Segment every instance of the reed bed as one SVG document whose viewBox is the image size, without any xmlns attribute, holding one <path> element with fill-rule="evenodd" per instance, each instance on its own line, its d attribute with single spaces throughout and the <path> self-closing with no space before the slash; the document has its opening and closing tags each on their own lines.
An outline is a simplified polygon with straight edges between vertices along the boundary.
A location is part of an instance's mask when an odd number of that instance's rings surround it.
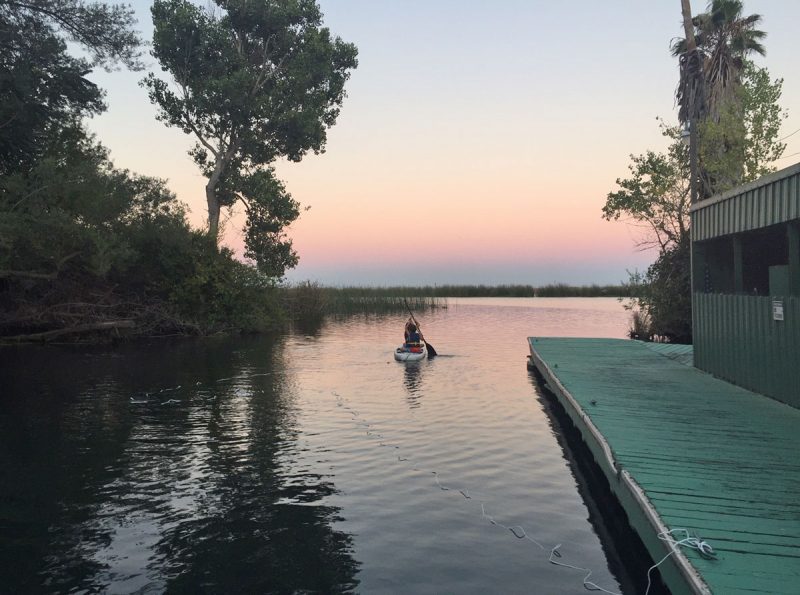
<svg viewBox="0 0 800 595">
<path fill-rule="evenodd" d="M 538 286 L 517 284 L 509 285 L 453 285 L 417 286 L 413 287 L 403 286 L 375 287 L 364 288 L 358 287 L 347 287 L 335 289 L 344 295 L 400 297 L 414 298 L 481 297 L 630 297 L 632 293 L 632 287 L 626 284 L 614 285 L 602 285 L 594 284 L 590 285 L 574 286 L 561 283 Z"/>
<path fill-rule="evenodd" d="M 530 285 L 470 285 L 355 287 L 327 287 L 309 281 L 281 287 L 284 308 L 293 321 L 320 321 L 327 316 L 340 317 L 367 314 L 375 315 L 390 314 L 407 311 L 407 305 L 414 313 L 447 307 L 447 297 L 630 297 L 632 289 L 630 285 L 604 285 L 572 286 L 565 284 L 553 284 L 537 287 Z"/>
<path fill-rule="evenodd" d="M 610 285 L 601 285 L 595 284 L 579 286 L 572 286 L 565 284 L 551 284 L 536 288 L 535 297 L 615 297 L 624 298 L 634 296 L 635 288 L 628 284 Z"/>
<path fill-rule="evenodd" d="M 416 313 L 439 308 L 447 308 L 446 298 L 415 294 L 413 288 L 369 287 L 325 287 L 311 281 L 282 287 L 282 295 L 285 309 L 292 320 L 300 320 L 309 321 L 320 320 L 327 316 L 341 317 L 366 314 L 377 315 L 407 312 L 409 308 Z"/>
</svg>

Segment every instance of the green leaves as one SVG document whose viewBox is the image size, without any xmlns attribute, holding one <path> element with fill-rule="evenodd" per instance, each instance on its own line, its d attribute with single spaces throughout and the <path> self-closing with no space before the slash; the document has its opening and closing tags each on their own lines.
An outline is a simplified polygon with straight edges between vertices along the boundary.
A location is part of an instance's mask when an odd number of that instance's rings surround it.
<svg viewBox="0 0 800 595">
<path fill-rule="evenodd" d="M 256 197 L 289 195 L 273 186 L 267 190 L 265 180 L 257 181 L 258 176 L 272 177 L 271 169 L 263 169 L 280 156 L 299 162 L 309 151 L 323 152 L 327 128 L 335 124 L 345 94 L 344 85 L 357 63 L 355 46 L 333 38 L 322 25 L 320 9 L 313 0 L 218 0 L 219 13 L 204 10 L 185 0 L 156 0 L 152 8 L 155 27 L 152 52 L 175 83 L 174 87 L 152 75 L 143 80 L 152 101 L 160 107 L 159 118 L 170 126 L 175 126 L 198 139 L 190 154 L 209 180 L 206 191 L 209 208 L 209 233 L 216 238 L 220 209 L 243 199 L 247 205 L 248 217 L 246 228 L 249 249 L 263 269 L 282 274 L 286 267 L 296 264 L 296 256 L 281 234 L 283 225 L 297 217 L 284 210 L 289 201 L 264 201 Z"/>
<path fill-rule="evenodd" d="M 673 140 L 665 154 L 649 151 L 639 156 L 631 155 L 632 162 L 629 166 L 631 177 L 616 180 L 619 190 L 609 193 L 602 209 L 603 217 L 608 220 L 628 219 L 641 226 L 644 231 L 639 244 L 645 248 L 655 246 L 665 250 L 679 243 L 688 235 L 690 200 L 688 178 L 688 156 L 686 147 L 680 142 L 680 130 L 676 127 L 668 127 L 662 123 L 662 134 Z"/>
<path fill-rule="evenodd" d="M 634 306 L 639 308 L 640 319 L 647 323 L 646 336 L 651 340 L 657 339 L 677 343 L 691 343 L 692 338 L 690 242 L 688 236 L 679 243 L 672 245 L 659 253 L 657 258 L 644 275 L 635 274 L 631 276 L 631 287 L 636 289 L 637 293 L 633 300 Z"/>
<path fill-rule="evenodd" d="M 708 184 L 715 195 L 775 170 L 774 163 L 784 153 L 785 145 L 778 140 L 781 125 L 787 114 L 778 104 L 782 91 L 782 79 L 772 81 L 767 69 L 758 67 L 746 61 L 743 67 L 742 83 L 734 95 L 723 103 L 716 120 L 710 119 L 702 123 L 700 130 L 700 158 Z"/>
<path fill-rule="evenodd" d="M 0 175 L 30 168 L 45 150 L 47 139 L 63 127 L 73 126 L 86 116 L 104 111 L 103 92 L 85 77 L 95 65 L 109 68 L 120 62 L 132 67 L 138 66 L 139 37 L 131 28 L 134 23 L 131 8 L 78 0 L 27 0 L 23 3 L 10 0 L 0 0 L 0 134 Z M 74 57 L 67 53 L 67 39 L 81 44 L 85 57 Z"/>
<path fill-rule="evenodd" d="M 297 219 L 300 213 L 300 206 L 286 190 L 283 184 L 275 177 L 273 169 L 263 169 L 250 173 L 239 180 L 239 190 L 245 203 L 247 212 L 247 220 L 245 228 L 245 256 L 255 261 L 259 270 L 267 276 L 278 278 L 283 277 L 287 269 L 297 265 L 298 257 L 284 231 L 285 227 Z"/>
</svg>

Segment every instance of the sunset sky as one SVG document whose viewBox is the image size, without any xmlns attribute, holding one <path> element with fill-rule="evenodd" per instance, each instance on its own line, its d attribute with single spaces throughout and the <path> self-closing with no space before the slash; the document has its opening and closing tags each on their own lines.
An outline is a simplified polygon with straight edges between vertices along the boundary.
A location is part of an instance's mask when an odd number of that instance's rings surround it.
<svg viewBox="0 0 800 595">
<path fill-rule="evenodd" d="M 436 0 L 321 0 L 324 21 L 334 34 L 358 45 L 359 64 L 347 86 L 348 95 L 336 126 L 330 130 L 325 154 L 308 156 L 300 163 L 278 163 L 277 168 L 289 191 L 302 205 L 310 207 L 288 231 L 300 256 L 300 265 L 287 276 L 290 281 L 311 280 L 334 285 L 553 283 L 616 283 L 627 279 L 627 270 L 645 269 L 655 255 L 636 250 L 643 231 L 626 223 L 608 223 L 599 214 L 616 178 L 628 175 L 629 154 L 664 148 L 656 117 L 675 122 L 674 92 L 679 70 L 669 51 L 670 40 L 682 35 L 680 0 L 575 0 L 571 2 Z M 156 111 L 138 83 L 144 73 L 95 73 L 92 78 L 107 90 L 108 112 L 89 123 L 110 150 L 116 166 L 163 178 L 191 210 L 191 223 L 201 227 L 205 220 L 204 179 L 187 154 L 193 139 L 154 120 Z M 800 128 L 800 76 L 797 69 L 800 2 L 793 0 L 745 0 L 745 14 L 761 13 L 767 56 L 755 62 L 768 67 L 773 78 L 784 77 L 782 105 L 789 113 L 781 135 L 790 135 Z M 787 148 L 778 168 L 800 162 L 800 133 L 786 138 Z M 148 0 L 133 1 L 145 39 L 153 37 Z M 225 243 L 241 252 L 241 212 L 227 224 Z M 707 4 L 692 0 L 693 13 L 701 12 Z M 151 57 L 150 69 L 160 71 Z"/>
</svg>

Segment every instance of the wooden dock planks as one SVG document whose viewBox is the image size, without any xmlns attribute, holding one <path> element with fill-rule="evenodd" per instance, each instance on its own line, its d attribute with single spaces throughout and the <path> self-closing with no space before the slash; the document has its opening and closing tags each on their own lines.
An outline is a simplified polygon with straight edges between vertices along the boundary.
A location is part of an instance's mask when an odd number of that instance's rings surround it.
<svg viewBox="0 0 800 595">
<path fill-rule="evenodd" d="M 647 516 L 653 512 L 666 528 L 687 528 L 715 547 L 718 560 L 705 560 L 695 550 L 683 549 L 685 560 L 668 561 L 663 567 L 665 580 L 675 593 L 706 592 L 706 586 L 712 593 L 800 593 L 800 410 L 724 382 L 692 367 L 690 347 L 656 346 L 616 339 L 529 338 L 532 360 L 574 421 L 654 559 L 658 560 L 669 550 L 657 538 L 658 524 Z M 645 498 L 638 501 L 633 493 L 638 485 Z M 629 476 L 636 485 L 632 488 L 620 480 Z M 696 574 L 680 566 L 688 562 Z M 613 464 L 603 462 L 610 452 Z"/>
</svg>

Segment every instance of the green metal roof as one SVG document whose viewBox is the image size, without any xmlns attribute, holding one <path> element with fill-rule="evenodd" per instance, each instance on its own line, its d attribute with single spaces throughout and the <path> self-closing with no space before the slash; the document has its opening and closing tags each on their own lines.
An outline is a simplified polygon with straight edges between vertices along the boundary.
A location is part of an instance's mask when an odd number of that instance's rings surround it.
<svg viewBox="0 0 800 595">
<path fill-rule="evenodd" d="M 692 226 L 691 227 L 692 241 L 702 241 L 725 235 L 743 232 L 800 219 L 800 163 L 764 176 L 755 181 L 733 189 L 727 192 L 697 203 L 691 209 Z"/>
</svg>

